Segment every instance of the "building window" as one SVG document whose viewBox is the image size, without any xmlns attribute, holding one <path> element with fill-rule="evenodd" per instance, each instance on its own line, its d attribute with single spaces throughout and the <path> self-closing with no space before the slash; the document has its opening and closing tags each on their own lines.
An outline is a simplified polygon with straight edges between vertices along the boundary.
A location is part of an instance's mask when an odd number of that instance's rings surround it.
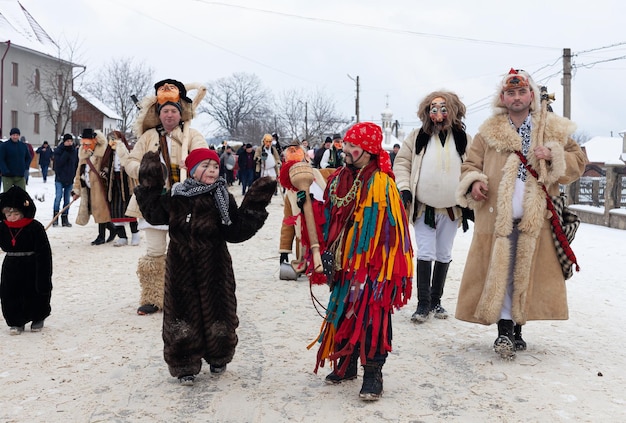
<svg viewBox="0 0 626 423">
<path fill-rule="evenodd" d="M 18 111 L 12 110 L 11 113 L 11 127 L 19 127 L 18 122 Z"/>
<path fill-rule="evenodd" d="M 40 72 L 37 68 L 35 71 L 34 78 L 34 86 L 36 91 L 40 91 Z"/>
<path fill-rule="evenodd" d="M 39 134 L 40 132 L 40 117 L 39 113 L 34 113 L 34 132 L 35 134 Z"/>
<path fill-rule="evenodd" d="M 12 62 L 12 85 L 14 86 L 18 86 L 18 63 Z"/>
<path fill-rule="evenodd" d="M 63 75 L 58 73 L 57 78 L 58 92 L 59 96 L 63 96 L 64 82 Z"/>
</svg>

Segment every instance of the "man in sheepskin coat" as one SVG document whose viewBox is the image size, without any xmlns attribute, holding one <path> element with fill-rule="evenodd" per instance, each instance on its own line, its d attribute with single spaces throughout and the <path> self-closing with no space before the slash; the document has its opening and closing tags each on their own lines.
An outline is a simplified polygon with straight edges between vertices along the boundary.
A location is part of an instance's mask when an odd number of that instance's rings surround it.
<svg viewBox="0 0 626 423">
<path fill-rule="evenodd" d="M 559 195 L 559 184 L 568 184 L 578 179 L 584 171 L 586 161 L 584 153 L 571 136 L 575 129 L 574 123 L 553 113 L 545 113 L 545 131 L 540 135 L 541 102 L 539 89 L 527 72 L 512 69 L 502 81 L 494 103 L 495 114 L 483 123 L 473 141 L 463 164 L 457 199 L 459 204 L 475 210 L 474 232 L 460 287 L 455 317 L 460 320 L 488 325 L 498 323 L 498 335 L 493 348 L 502 358 L 514 358 L 516 350 L 526 350 L 526 345 L 521 336 L 521 327 L 529 320 L 564 320 L 569 318 L 565 283 L 553 240 L 545 193 L 536 178 L 527 171 L 515 151 L 521 151 L 533 169 L 542 169 L 541 160 L 546 164 L 544 183 L 549 195 Z"/>
<path fill-rule="evenodd" d="M 162 185 L 167 190 L 176 182 L 186 180 L 186 171 L 183 166 L 184 160 L 189 152 L 200 147 L 206 148 L 207 144 L 202 134 L 189 126 L 196 108 L 206 93 L 206 87 L 198 84 L 184 84 L 174 79 L 166 79 L 155 83 L 155 95 L 146 97 L 139 103 L 140 111 L 134 125 L 133 131 L 139 138 L 130 152 L 122 142 L 117 144 L 116 152 L 127 174 L 132 178 L 137 179 L 140 165 L 143 155 L 148 152 L 158 152 L 166 166 L 165 180 Z M 139 218 L 139 229 L 143 230 L 147 253 L 138 260 L 137 273 L 141 288 L 140 305 L 136 312 L 140 315 L 150 315 L 163 308 L 163 289 L 165 270 L 165 257 L 167 245 L 167 226 L 157 226 L 148 224 L 143 218 L 135 197 L 131 196 L 126 212 L 127 216 Z M 188 98 L 188 90 L 197 90 L 194 99 Z"/>
<path fill-rule="evenodd" d="M 196 375 L 200 372 L 203 358 L 209 364 L 211 373 L 222 373 L 233 357 L 238 340 L 236 332 L 239 322 L 236 312 L 235 278 L 227 242 L 239 243 L 250 239 L 263 225 L 268 215 L 266 209 L 276 189 L 277 181 L 264 176 L 253 183 L 239 207 L 232 194 L 227 191 L 225 178 L 219 177 L 219 158 L 216 152 L 207 148 L 192 150 L 185 162 L 191 177 L 164 193 L 162 187 L 162 168 L 158 153 L 150 152 L 144 155 L 139 173 L 139 185 L 135 190 L 138 203 L 146 220 L 155 225 L 168 224 L 170 237 L 166 263 L 163 326 L 164 356 L 171 375 L 178 378 L 182 385 L 192 385 Z"/>
</svg>

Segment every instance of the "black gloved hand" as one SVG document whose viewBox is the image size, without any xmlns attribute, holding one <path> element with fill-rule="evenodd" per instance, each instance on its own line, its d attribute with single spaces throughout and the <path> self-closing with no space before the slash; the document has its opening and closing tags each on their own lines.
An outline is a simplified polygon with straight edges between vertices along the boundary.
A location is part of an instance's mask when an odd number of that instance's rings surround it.
<svg viewBox="0 0 626 423">
<path fill-rule="evenodd" d="M 146 152 L 142 158 L 139 170 L 139 181 L 142 186 L 150 188 L 163 187 L 164 183 L 164 175 L 159 153 L 155 152 Z"/>
<path fill-rule="evenodd" d="M 297 201 L 296 203 L 298 207 L 302 210 L 305 202 L 306 202 L 306 191 L 298 191 L 297 194 Z"/>
<path fill-rule="evenodd" d="M 408 208 L 413 199 L 411 192 L 408 190 L 402 190 L 401 193 L 402 201 L 405 208 Z"/>
<path fill-rule="evenodd" d="M 280 256 L 280 264 L 284 263 L 288 261 L 288 253 L 281 253 Z"/>
</svg>

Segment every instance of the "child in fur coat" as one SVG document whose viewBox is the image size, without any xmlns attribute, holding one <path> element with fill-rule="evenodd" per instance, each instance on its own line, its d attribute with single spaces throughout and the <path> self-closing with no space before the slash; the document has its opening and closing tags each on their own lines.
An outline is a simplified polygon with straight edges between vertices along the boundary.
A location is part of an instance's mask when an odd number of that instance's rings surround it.
<svg viewBox="0 0 626 423">
<path fill-rule="evenodd" d="M 268 215 L 266 208 L 275 192 L 277 183 L 273 178 L 265 177 L 259 179 L 251 186 L 239 208 L 226 187 L 226 181 L 219 176 L 219 158 L 216 152 L 205 147 L 191 151 L 185 162 L 190 178 L 173 186 L 171 190 L 163 193 L 163 173 L 158 153 L 145 153 L 139 171 L 139 186 L 134 190 L 144 218 L 153 225 L 168 224 L 170 239 L 166 261 L 163 322 L 164 357 L 171 375 L 178 378 L 182 385 L 192 385 L 196 375 L 200 372 L 203 358 L 209 364 L 211 373 L 221 374 L 233 357 L 238 340 L 236 332 L 239 322 L 236 312 L 235 279 L 227 242 L 242 242 L 251 238 L 263 225 Z"/>
<path fill-rule="evenodd" d="M 50 305 L 52 285 L 52 257 L 50 244 L 43 225 L 34 219 L 36 208 L 32 199 L 27 192 L 14 185 L 7 192 L 0 194 L 0 210 L 2 214 L 2 220 L 0 224 L 0 247 L 6 254 L 2 266 L 0 289 L 0 297 L 3 315 L 12 335 L 18 335 L 24 332 L 25 323 L 31 322 L 31 332 L 41 331 L 44 325 L 44 320 L 50 315 L 51 309 Z"/>
</svg>

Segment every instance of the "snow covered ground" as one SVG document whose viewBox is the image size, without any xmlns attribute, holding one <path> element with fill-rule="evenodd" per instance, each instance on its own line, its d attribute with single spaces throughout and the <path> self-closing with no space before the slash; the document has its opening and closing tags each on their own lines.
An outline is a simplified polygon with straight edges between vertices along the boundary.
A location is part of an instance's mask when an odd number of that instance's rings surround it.
<svg viewBox="0 0 626 423">
<path fill-rule="evenodd" d="M 330 387 L 323 380 L 329 369 L 313 374 L 315 351 L 305 349 L 318 333 L 322 320 L 313 306 L 307 280 L 279 281 L 278 233 L 282 218 L 282 198 L 274 197 L 267 224 L 251 241 L 229 245 L 237 278 L 240 325 L 237 352 L 226 373 L 216 378 L 205 365 L 193 387 L 182 387 L 169 374 L 162 357 L 161 315 L 136 316 L 140 288 L 135 273 L 137 261 L 146 246 L 89 245 L 97 234 L 97 225 L 49 228 L 54 264 L 52 312 L 42 332 L 10 336 L 7 328 L 0 327 L 0 422 L 202 422 L 571 422 L 626 422 L 626 339 L 623 326 L 626 291 L 622 269 L 626 255 L 626 231 L 582 224 L 573 246 L 582 269 L 568 281 L 570 320 L 530 322 L 523 331 L 529 349 L 510 362 L 499 359 L 491 349 L 497 328 L 469 324 L 450 318 L 417 325 L 409 321 L 417 302 L 416 298 L 394 315 L 394 350 L 383 369 L 385 394 L 379 402 L 364 403 L 358 399 L 362 370 L 357 380 Z M 454 312 L 458 287 L 471 238 L 471 231 L 458 235 L 442 305 Z M 37 201 L 37 218 L 45 225 L 51 221 L 54 195 L 54 176 L 45 185 L 39 177 L 31 177 L 28 192 L 44 201 Z M 312 292 L 324 305 L 328 294 L 325 287 L 314 287 Z M 70 209 L 70 222 L 74 222 L 79 202 Z M 241 201 L 238 185 L 231 192 Z"/>
</svg>

